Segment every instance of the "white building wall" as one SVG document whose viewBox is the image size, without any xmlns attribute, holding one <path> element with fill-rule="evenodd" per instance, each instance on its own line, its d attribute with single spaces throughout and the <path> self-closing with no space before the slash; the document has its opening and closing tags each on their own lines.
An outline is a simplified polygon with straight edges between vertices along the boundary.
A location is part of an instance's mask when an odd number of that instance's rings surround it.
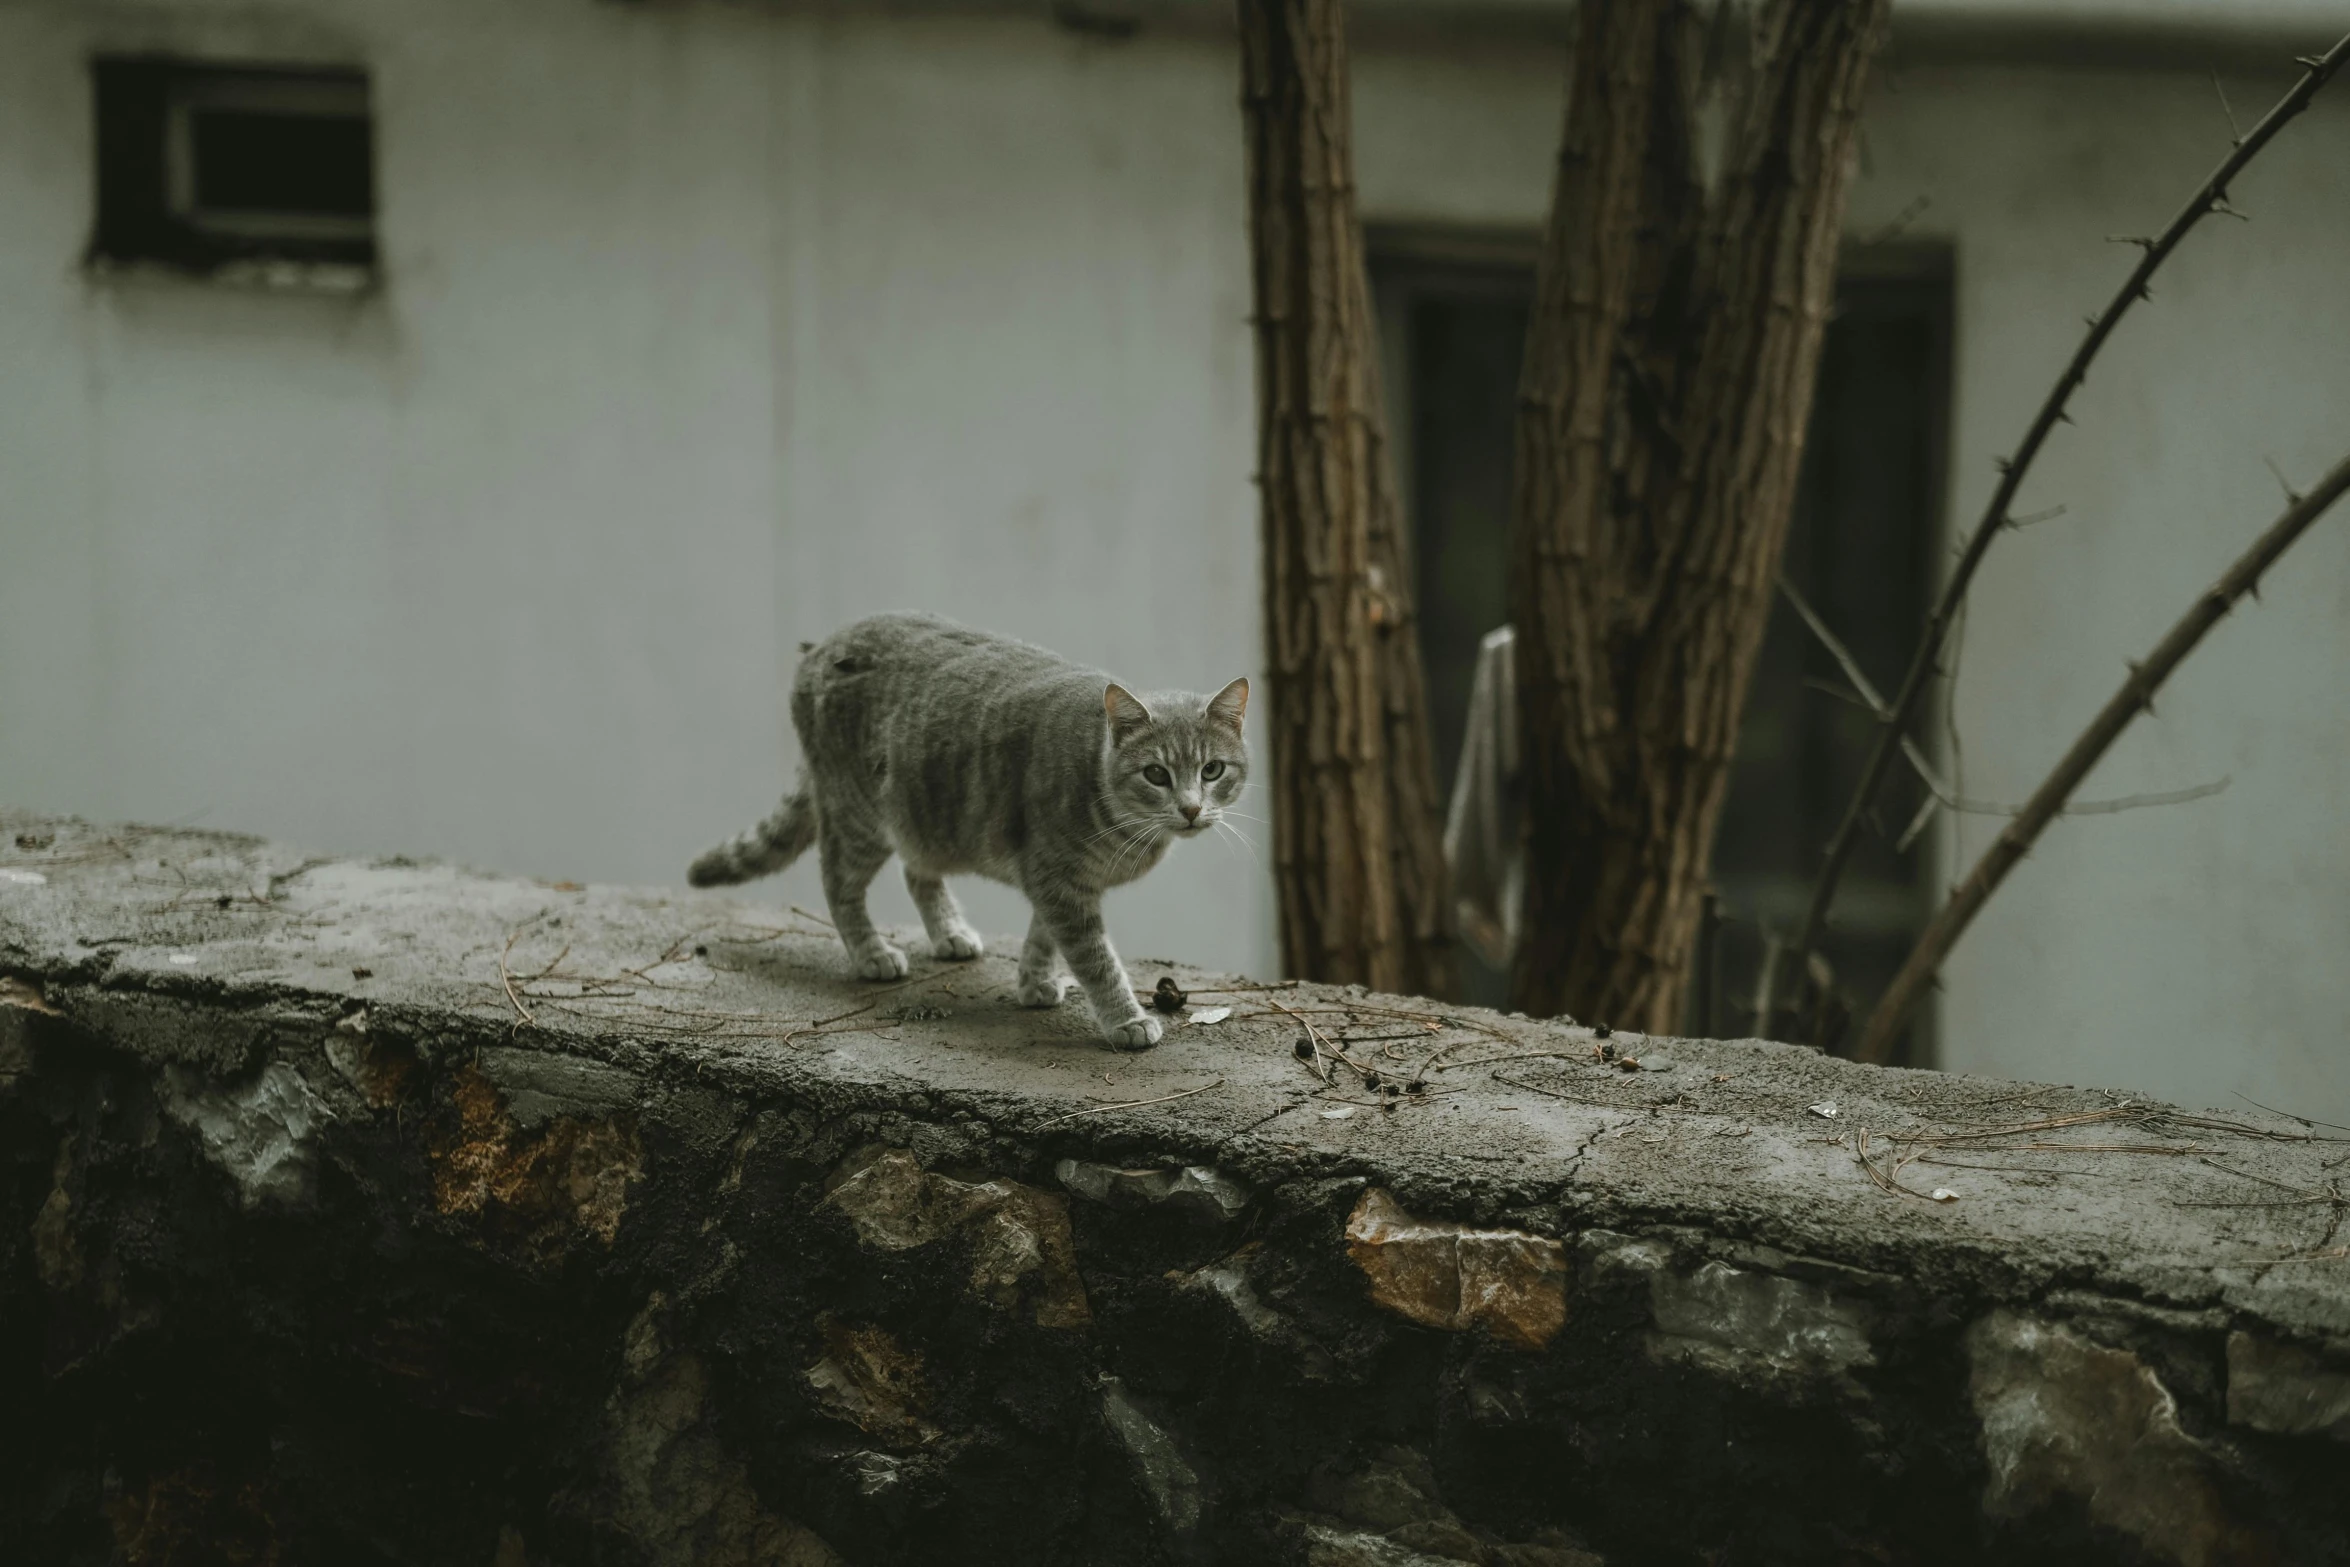
<svg viewBox="0 0 2350 1567">
<path fill-rule="evenodd" d="M 1031 637 L 1149 684 L 1218 684 L 1256 661 L 1251 397 L 1235 63 L 1209 31 L 1083 40 L 1031 16 L 817 17 L 719 5 L 638 10 L 577 0 L 289 0 L 281 12 L 212 0 L 170 7 L 21 0 L 0 13 L 0 796 L 97 817 L 201 818 L 332 847 L 433 852 L 555 877 L 671 881 L 692 851 L 764 810 L 791 756 L 778 698 L 795 643 L 868 611 L 913 604 Z M 2334 691 L 2350 656 L 2350 528 L 2329 521 L 2290 558 L 2261 605 L 2224 625 L 2090 787 L 2119 794 L 2232 777 L 2227 793 L 2189 806 L 2061 823 L 1968 936 L 1943 1003 L 1947 1064 L 2228 1103 L 2235 1092 L 2349 1121 L 2350 907 L 2350 729 Z M 2279 505 L 2264 456 L 2307 478 L 2337 455 L 2350 337 L 2350 104 L 2320 99 L 2237 191 L 2256 221 L 2200 233 L 2102 364 L 2023 498 L 2069 515 L 2001 542 L 1977 590 L 1957 708 L 1968 793 L 2022 795 L 2135 657 Z M 1968 521 L 2072 339 L 2131 258 L 2103 236 L 2152 229 L 2225 147 L 2209 80 L 2195 67 L 2086 70 L 1907 59 L 1888 72 L 1872 106 L 1852 228 L 1868 233 L 1928 197 L 1910 232 L 1949 237 L 1959 260 L 1952 518 Z M 375 80 L 388 288 L 357 302 L 88 275 L 90 52 L 135 48 L 366 63 Z M 1371 218 L 1534 226 L 1546 202 L 1564 61 L 1523 36 L 1493 45 L 1367 47 L 1358 62 L 1359 179 Z M 1127 948 L 1269 972 L 1273 947 L 1261 828 L 1255 857 L 1200 845 L 1122 896 L 1113 918 Z M 2282 73 L 2230 85 L 2246 117 L 2284 85 Z M 1009 894 L 973 900 L 991 929 L 1022 923 Z M 810 904 L 807 866 L 760 895 Z M 1970 860 L 1995 824 L 1973 822 L 1955 847 Z"/>
<path fill-rule="evenodd" d="M 717 6 L 642 12 L 579 0 L 500 5 L 313 0 L 266 20 L 226 1 L 175 9 L 57 3 L 0 10 L 0 507 L 0 797 L 100 818 L 198 819 L 336 848 L 436 853 L 555 877 L 674 882 L 695 850 L 765 814 L 791 763 L 781 697 L 796 644 L 873 610 L 918 606 L 1040 641 L 1147 686 L 1214 687 L 1254 667 L 1257 632 L 1247 289 L 1233 64 L 1206 42 L 1122 50 L 1025 19 L 832 21 Z M 377 103 L 386 290 L 361 301 L 242 291 L 162 277 L 90 279 L 76 265 L 90 228 L 89 54 L 150 47 L 222 58 L 364 62 Z M 1184 851 L 1112 905 L 1125 948 L 1262 971 L 1272 967 L 1270 891 L 1262 857 L 1221 840 Z M 984 928 L 1023 929 L 1020 899 L 982 890 L 971 900 Z M 761 891 L 778 902 L 819 902 L 811 863 Z M 912 919 L 894 883 L 876 904 Z"/>
</svg>

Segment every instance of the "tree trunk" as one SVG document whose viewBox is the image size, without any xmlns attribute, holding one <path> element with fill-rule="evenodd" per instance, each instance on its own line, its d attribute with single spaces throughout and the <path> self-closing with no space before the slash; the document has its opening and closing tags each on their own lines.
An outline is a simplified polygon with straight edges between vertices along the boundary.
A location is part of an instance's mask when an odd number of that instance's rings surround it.
<svg viewBox="0 0 2350 1567">
<path fill-rule="evenodd" d="M 1527 907 L 1513 990 L 1519 1007 L 1662 1033 L 1677 1027 L 1735 738 L 1786 532 L 1835 268 L 1863 83 L 1883 30 L 1887 0 L 1769 0 L 1757 16 L 1716 188 L 1701 183 L 1694 130 L 1702 38 L 1689 0 L 1587 0 L 1521 386 L 1512 598 L 1528 796 Z"/>
<path fill-rule="evenodd" d="M 1340 0 L 1239 0 L 1259 418 L 1259 471 L 1272 765 L 1273 830 L 1283 963 L 1292 976 L 1443 995 L 1452 983 L 1448 894 L 1407 559 L 1386 448 L 1373 326 L 1352 177 L 1347 53 Z"/>
</svg>

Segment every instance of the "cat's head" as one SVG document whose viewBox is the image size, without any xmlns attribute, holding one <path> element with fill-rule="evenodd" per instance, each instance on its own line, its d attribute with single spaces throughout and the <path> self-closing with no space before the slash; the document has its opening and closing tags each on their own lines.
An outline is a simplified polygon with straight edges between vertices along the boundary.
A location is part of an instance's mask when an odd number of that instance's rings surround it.
<svg viewBox="0 0 2350 1567">
<path fill-rule="evenodd" d="M 1115 683 L 1107 685 L 1103 698 L 1109 737 L 1107 760 L 1109 791 L 1123 820 L 1183 838 L 1207 832 L 1236 800 L 1245 786 L 1248 764 L 1242 734 L 1249 690 L 1246 678 L 1234 680 L 1211 698 L 1188 693 L 1156 693 L 1146 702 Z"/>
</svg>

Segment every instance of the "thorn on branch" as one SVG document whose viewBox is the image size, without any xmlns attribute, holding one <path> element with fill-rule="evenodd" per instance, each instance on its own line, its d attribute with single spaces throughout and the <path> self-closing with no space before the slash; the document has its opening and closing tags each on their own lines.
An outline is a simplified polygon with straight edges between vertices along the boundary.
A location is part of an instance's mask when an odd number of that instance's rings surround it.
<svg viewBox="0 0 2350 1567">
<path fill-rule="evenodd" d="M 2209 210 L 2216 215 L 2234 218 L 2240 221 L 2247 222 L 2251 221 L 2251 216 L 2237 208 L 2224 196 L 2216 196 L 2212 202 Z"/>
<path fill-rule="evenodd" d="M 2264 454 L 2263 460 L 2276 478 L 2286 498 L 2288 506 L 2296 506 L 2304 499 L 2303 494 L 2293 487 L 2274 458 Z"/>
<path fill-rule="evenodd" d="M 2010 529 L 2018 530 L 2060 517 L 2066 514 L 2067 507 L 2061 503 L 2039 512 L 2019 516 L 2011 515 L 2005 519 L 2005 526 Z"/>
<path fill-rule="evenodd" d="M 2295 56 L 2295 62 L 2309 71 L 2317 71 L 2325 67 L 2326 63 L 2324 57 L 2309 55 Z"/>
<path fill-rule="evenodd" d="M 2211 78 L 2216 93 L 2229 123 L 2233 146 L 2241 147 L 2244 139 L 2218 74 L 2214 71 Z"/>
<path fill-rule="evenodd" d="M 2057 412 L 2056 417 L 2057 421 L 2069 425 L 2076 424 L 2068 409 L 2060 408 Z"/>
<path fill-rule="evenodd" d="M 2155 237 L 2143 235 L 2109 235 L 2105 237 L 2107 243 L 2117 243 L 2134 245 L 2151 252 L 2156 243 Z"/>
</svg>

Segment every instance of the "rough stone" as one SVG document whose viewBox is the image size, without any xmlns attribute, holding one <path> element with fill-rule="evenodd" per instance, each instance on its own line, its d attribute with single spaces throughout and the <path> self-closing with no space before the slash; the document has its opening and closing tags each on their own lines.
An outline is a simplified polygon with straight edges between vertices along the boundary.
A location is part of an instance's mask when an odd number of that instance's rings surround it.
<svg viewBox="0 0 2350 1567">
<path fill-rule="evenodd" d="M 434 1172 L 434 1204 L 443 1215 L 490 1219 L 492 1234 L 511 1235 L 524 1251 L 545 1261 L 560 1259 L 574 1239 L 583 1237 L 610 1248 L 627 1211 L 629 1186 L 640 1174 L 642 1153 L 631 1118 L 595 1119 L 555 1116 L 527 1133 L 507 1110 L 502 1095 L 476 1067 L 468 1066 L 456 1072 L 451 1097 L 457 1115 L 427 1142 L 426 1151 Z"/>
<path fill-rule="evenodd" d="M 2350 1563 L 2350 1498 L 2336 1438 L 2350 1283 L 2313 1209 L 2241 1207 L 2242 1179 L 2190 1160 L 2079 1155 L 2027 1171 L 1969 1170 L 1960 1204 L 1889 1194 L 1854 1164 L 1853 1139 L 1996 1121 L 2017 1085 L 1863 1067 L 1756 1041 L 1639 1041 L 1665 1075 L 1593 1063 L 1583 1030 L 1447 1006 L 1463 1051 L 1514 1053 L 1505 1083 L 1466 1069 L 1394 1108 L 1327 1120 L 1290 1020 L 1246 1009 L 1136 1056 L 1105 1057 L 1080 1012 L 1016 1005 L 1017 941 L 966 964 L 916 959 L 898 992 L 850 978 L 833 934 L 782 909 L 698 894 L 557 886 L 408 861 L 332 862 L 230 835 L 0 816 L 0 863 L 39 877 L 0 885 L 0 1498 L 10 1560 L 925 1564 L 1425 1562 L 1524 1567 L 1656 1562 Z M 2340 1177 L 2289 1121 L 2227 1111 L 2191 1132 L 2237 1171 L 2312 1190 Z M 1373 1035 L 1425 1003 L 1302 984 L 1282 1004 Z M 2107 1112 L 2107 1095 L 2039 1087 L 2035 1115 Z M 1228 992 L 1242 982 L 1167 964 L 1180 989 Z M 625 983 L 666 953 L 658 992 Z"/>
<path fill-rule="evenodd" d="M 969 1293 L 1003 1310 L 1014 1310 L 1027 1295 L 1033 1321 L 1044 1327 L 1079 1327 L 1092 1316 L 1077 1267 L 1065 1198 L 1008 1180 L 967 1183 L 924 1171 L 909 1150 L 891 1149 L 848 1161 L 835 1177 L 826 1202 L 848 1215 L 864 1245 L 898 1252 L 928 1246 L 959 1233 L 969 1239 Z"/>
<path fill-rule="evenodd" d="M 1160 1521 L 1177 1536 L 1189 1536 L 1200 1523 L 1202 1500 L 1199 1478 L 1171 1437 L 1146 1414 L 1117 1377 L 1104 1377 L 1101 1386 L 1101 1404 L 1104 1421 L 1126 1451 Z"/>
<path fill-rule="evenodd" d="M 1656 1331 L 1649 1340 L 1651 1354 L 1735 1375 L 1835 1375 L 1874 1363 L 1862 1310 L 1820 1287 L 1785 1276 L 1737 1268 L 1715 1259 L 1684 1274 L 1662 1266 L 1648 1270 Z"/>
<path fill-rule="evenodd" d="M 1056 1177 L 1070 1192 L 1090 1200 L 1120 1207 L 1162 1207 L 1218 1222 L 1235 1218 L 1245 1211 L 1251 1198 L 1247 1186 L 1207 1166 L 1189 1166 L 1173 1169 L 1128 1169 L 1065 1158 L 1055 1166 Z"/>
<path fill-rule="evenodd" d="M 1972 1401 L 1981 1424 L 1983 1453 L 1989 1473 L 1984 1506 L 1995 1517 L 2031 1522 L 2063 1504 L 2081 1508 L 2092 1523 L 2126 1536 L 2157 1559 L 2190 1567 L 2268 1560 L 2275 1547 L 2264 1531 L 2232 1515 L 2214 1454 L 2181 1428 L 2175 1399 L 2150 1367 L 2125 1350 L 2098 1345 L 2060 1326 L 2010 1311 L 1996 1311 L 1968 1331 Z"/>
<path fill-rule="evenodd" d="M 902 1448 L 934 1441 L 941 1433 L 925 1416 L 930 1396 L 920 1359 L 881 1328 L 870 1325 L 847 1325 L 828 1320 L 822 1324 L 825 1354 L 805 1372 L 805 1379 L 822 1407 L 873 1436 Z"/>
<path fill-rule="evenodd" d="M 272 1062 L 247 1084 L 217 1086 L 193 1070 L 173 1064 L 162 1075 L 162 1102 L 168 1114 L 194 1131 L 210 1159 L 232 1179 L 247 1204 L 299 1201 L 306 1196 L 311 1172 L 310 1139 L 330 1115 L 325 1105 L 298 1072 L 282 1062 Z"/>
<path fill-rule="evenodd" d="M 2305 1347 L 2239 1330 L 2229 1335 L 2227 1343 L 2227 1416 L 2231 1423 L 2282 1436 L 2321 1436 L 2350 1443 L 2350 1366 L 2329 1359 Z"/>
<path fill-rule="evenodd" d="M 587 1058 L 551 1052 L 495 1047 L 479 1051 L 476 1065 L 504 1093 L 507 1109 L 519 1127 L 530 1131 L 560 1116 L 604 1117 L 635 1107 L 642 1081 L 633 1073 Z"/>
<path fill-rule="evenodd" d="M 608 1410 L 602 1454 L 606 1484 L 579 1501 L 589 1513 L 611 1524 L 637 1548 L 648 1567 L 847 1567 L 814 1531 L 763 1506 L 743 1464 L 728 1453 L 711 1425 L 708 1372 L 698 1355 L 681 1352 L 659 1355 L 630 1373 L 614 1394 Z"/>
<path fill-rule="evenodd" d="M 1566 1318 L 1564 1247 L 1558 1241 L 1524 1232 L 1419 1220 L 1406 1213 L 1383 1188 L 1367 1189 L 1346 1222 L 1348 1250 L 1369 1281 L 1373 1302 L 1422 1325 L 1456 1331 L 1482 1327 L 1502 1341 L 1526 1350 L 1540 1349 L 1559 1331 Z"/>
</svg>

